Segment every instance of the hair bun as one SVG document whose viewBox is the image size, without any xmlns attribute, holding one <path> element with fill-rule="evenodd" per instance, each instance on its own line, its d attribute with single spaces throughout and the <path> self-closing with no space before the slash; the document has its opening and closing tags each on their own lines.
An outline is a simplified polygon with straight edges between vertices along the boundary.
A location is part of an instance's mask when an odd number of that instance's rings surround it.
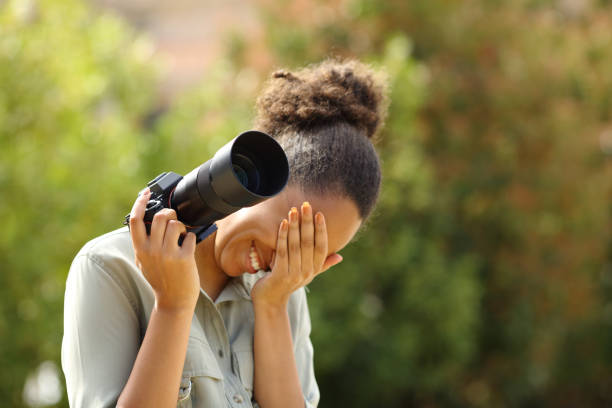
<svg viewBox="0 0 612 408">
<path fill-rule="evenodd" d="M 256 123 L 258 128 L 274 136 L 290 131 L 307 131 L 320 127 L 346 123 L 364 132 L 368 138 L 372 138 L 380 127 L 386 114 L 386 82 L 379 73 L 364 64 L 354 60 L 344 61 L 328 60 L 319 64 L 313 65 L 294 72 L 279 70 L 272 74 L 272 78 L 257 101 L 258 113 Z"/>
<path fill-rule="evenodd" d="M 290 72 L 285 70 L 277 70 L 279 71 L 275 71 L 272 75 L 273 78 L 283 78 L 287 80 L 297 80 L 298 78 Z"/>
</svg>

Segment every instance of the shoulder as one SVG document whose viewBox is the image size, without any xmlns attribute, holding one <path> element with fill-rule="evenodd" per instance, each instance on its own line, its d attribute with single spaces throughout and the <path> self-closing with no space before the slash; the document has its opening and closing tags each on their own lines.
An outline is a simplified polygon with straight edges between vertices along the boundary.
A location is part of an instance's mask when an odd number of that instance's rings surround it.
<svg viewBox="0 0 612 408">
<path fill-rule="evenodd" d="M 74 259 L 84 256 L 103 267 L 110 263 L 115 262 L 119 260 L 123 260 L 127 262 L 134 262 L 134 257 L 133 248 L 128 228 L 124 227 L 119 229 L 112 231 L 97 237 L 87 242 L 78 252 Z"/>
<path fill-rule="evenodd" d="M 128 278 L 133 279 L 138 277 L 145 281 L 135 263 L 135 257 L 130 235 L 128 228 L 124 227 L 110 232 L 95 238 L 86 243 L 78 252 L 74 258 L 73 265 L 95 265 L 115 280 L 124 280 Z"/>
<path fill-rule="evenodd" d="M 142 304 L 143 296 L 149 298 L 152 294 L 150 286 L 138 268 L 135 263 L 133 248 L 128 228 L 124 227 L 110 232 L 95 238 L 86 243 L 77 253 L 70 268 L 67 284 L 75 279 L 83 283 L 77 286 L 81 292 L 94 290 L 101 280 L 107 281 L 119 290 L 129 301 L 135 309 L 137 305 Z"/>
</svg>

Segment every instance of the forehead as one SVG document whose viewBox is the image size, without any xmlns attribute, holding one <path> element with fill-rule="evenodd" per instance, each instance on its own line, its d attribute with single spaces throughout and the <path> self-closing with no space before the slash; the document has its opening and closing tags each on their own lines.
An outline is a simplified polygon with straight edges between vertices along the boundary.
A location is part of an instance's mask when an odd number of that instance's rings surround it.
<svg viewBox="0 0 612 408">
<path fill-rule="evenodd" d="M 313 209 L 313 215 L 320 211 L 325 217 L 326 224 L 328 235 L 328 253 L 338 252 L 348 244 L 358 230 L 361 225 L 361 221 L 357 207 L 351 199 L 334 193 L 324 193 L 326 194 L 305 192 L 298 188 L 289 186 L 278 196 L 278 203 L 284 213 L 283 217 L 287 217 L 287 213 L 291 207 L 295 207 L 299 209 L 304 201 L 308 201 Z"/>
</svg>

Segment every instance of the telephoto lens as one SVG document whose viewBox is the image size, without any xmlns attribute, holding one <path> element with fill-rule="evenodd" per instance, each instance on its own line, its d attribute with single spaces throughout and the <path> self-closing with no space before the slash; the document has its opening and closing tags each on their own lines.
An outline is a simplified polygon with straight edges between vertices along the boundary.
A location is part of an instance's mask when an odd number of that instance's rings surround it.
<svg viewBox="0 0 612 408">
<path fill-rule="evenodd" d="M 276 195 L 286 186 L 289 175 L 289 165 L 285 154 L 278 142 L 265 133 L 253 130 L 242 133 L 218 150 L 212 158 L 196 168 L 183 177 L 173 172 L 164 172 L 148 183 L 151 193 L 144 217 L 145 225 L 149 234 L 154 214 L 164 208 L 171 208 L 176 211 L 178 220 L 185 224 L 188 232 L 195 232 L 198 243 L 217 229 L 214 222 L 242 208 L 254 205 Z M 124 225 L 129 225 L 129 213 L 125 218 Z M 182 244 L 182 236 L 178 243 Z"/>
<path fill-rule="evenodd" d="M 202 225 L 211 223 L 242 208 L 256 204 L 279 193 L 286 185 L 289 173 L 288 161 L 282 148 L 273 138 L 262 132 L 256 131 L 249 131 L 241 134 L 217 151 L 214 157 L 189 173 L 178 183 L 171 199 L 171 206 L 176 210 L 179 220 L 189 225 Z"/>
</svg>

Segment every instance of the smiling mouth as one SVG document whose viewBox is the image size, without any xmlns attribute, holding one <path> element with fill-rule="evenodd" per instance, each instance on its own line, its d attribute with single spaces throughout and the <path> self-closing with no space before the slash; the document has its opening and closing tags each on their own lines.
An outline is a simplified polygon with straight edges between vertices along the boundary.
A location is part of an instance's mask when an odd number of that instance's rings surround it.
<svg viewBox="0 0 612 408">
<path fill-rule="evenodd" d="M 249 252 L 249 256 L 251 265 L 255 271 L 259 271 L 263 269 L 265 265 L 264 264 L 260 258 L 258 253 L 255 247 L 254 241 L 252 241 Z"/>
</svg>

